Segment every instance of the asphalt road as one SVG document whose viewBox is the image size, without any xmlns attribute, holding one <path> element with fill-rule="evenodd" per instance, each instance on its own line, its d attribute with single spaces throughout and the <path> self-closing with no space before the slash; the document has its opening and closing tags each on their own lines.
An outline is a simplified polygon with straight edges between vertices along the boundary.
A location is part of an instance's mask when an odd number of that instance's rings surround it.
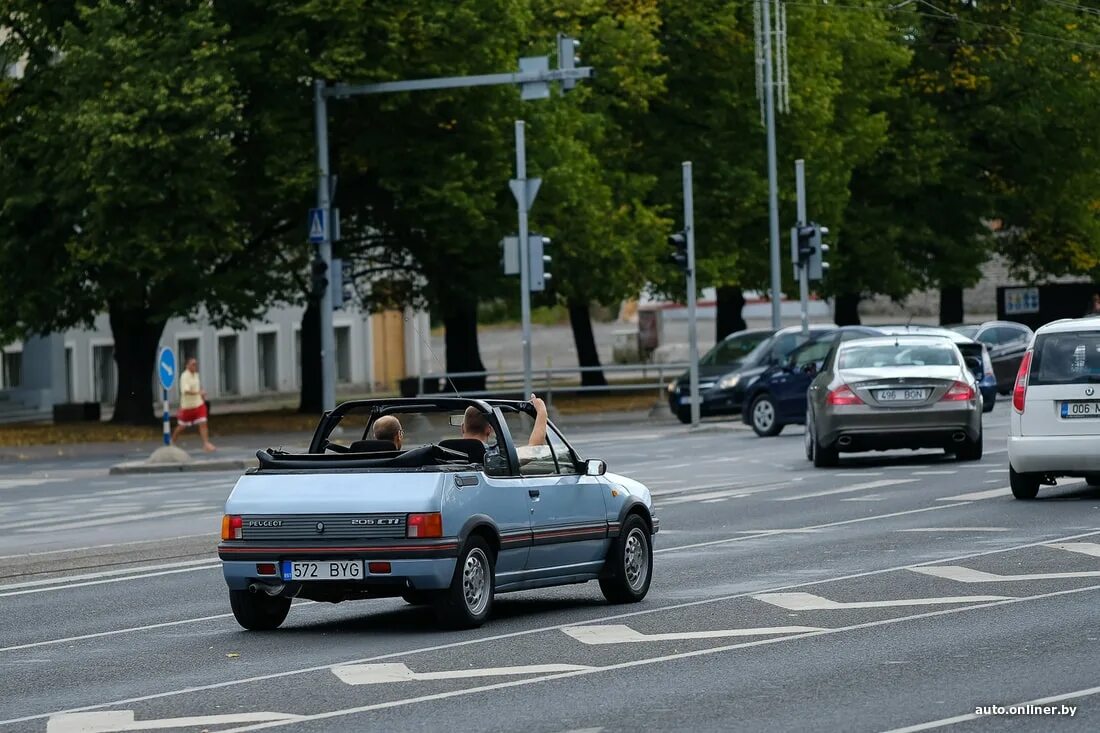
<svg viewBox="0 0 1100 733">
<path fill-rule="evenodd" d="M 516 730 L 551 733 L 605 730 L 886 731 L 944 729 L 963 731 L 1100 730 L 1100 493 L 1075 480 L 1041 492 L 1039 502 L 1015 502 L 1007 490 L 1007 404 L 986 416 L 986 458 L 962 464 L 934 452 L 869 454 L 843 458 L 839 469 L 815 470 L 804 460 L 800 428 L 766 440 L 730 423 L 714 423 L 698 433 L 667 425 L 590 428 L 570 435 L 584 452 L 652 486 L 661 518 L 652 588 L 644 603 L 609 606 L 593 584 L 499 596 L 492 621 L 476 631 L 439 632 L 429 612 L 394 600 L 296 604 L 283 628 L 273 633 L 244 633 L 232 619 L 213 549 L 221 505 L 235 478 L 230 473 L 109 478 L 101 465 L 45 462 L 0 465 L 0 731 L 234 730 L 353 731 Z M 1074 707 L 1075 715 L 974 715 L 976 707 L 1025 704 Z"/>
</svg>

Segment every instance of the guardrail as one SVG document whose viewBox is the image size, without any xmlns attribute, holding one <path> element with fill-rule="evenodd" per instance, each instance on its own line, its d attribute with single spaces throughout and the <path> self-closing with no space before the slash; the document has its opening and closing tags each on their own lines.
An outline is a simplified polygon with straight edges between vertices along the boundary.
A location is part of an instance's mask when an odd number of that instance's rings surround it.
<svg viewBox="0 0 1100 733">
<path fill-rule="evenodd" d="M 560 367 L 531 370 L 534 389 L 551 405 L 554 393 L 569 394 L 616 391 L 621 392 L 655 390 L 658 402 L 663 401 L 668 382 L 678 376 L 689 368 L 688 363 L 611 365 L 598 367 Z M 492 372 L 486 371 L 448 373 L 421 375 L 417 377 L 417 397 L 456 392 L 452 385 L 453 380 L 467 378 L 485 378 L 487 389 L 474 391 L 461 390 L 461 395 L 469 397 L 489 397 L 507 393 L 520 392 L 523 388 L 523 370 Z M 603 372 L 608 381 L 608 385 L 581 385 L 580 373 Z M 425 385 L 434 383 L 435 392 L 425 392 Z"/>
</svg>

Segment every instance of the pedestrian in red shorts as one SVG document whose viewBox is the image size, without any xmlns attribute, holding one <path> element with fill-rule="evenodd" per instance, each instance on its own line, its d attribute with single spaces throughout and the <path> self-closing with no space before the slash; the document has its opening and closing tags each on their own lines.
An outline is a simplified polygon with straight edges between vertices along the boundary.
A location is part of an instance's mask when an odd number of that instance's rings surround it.
<svg viewBox="0 0 1100 733">
<path fill-rule="evenodd" d="M 190 358 L 187 362 L 185 371 L 180 375 L 179 385 L 180 395 L 180 406 L 177 412 L 177 426 L 172 436 L 172 440 L 174 444 L 182 431 L 191 426 L 196 426 L 203 442 L 203 449 L 208 452 L 216 450 L 215 446 L 209 441 L 207 419 L 206 392 L 202 389 L 198 372 L 198 366 L 196 358 Z"/>
</svg>

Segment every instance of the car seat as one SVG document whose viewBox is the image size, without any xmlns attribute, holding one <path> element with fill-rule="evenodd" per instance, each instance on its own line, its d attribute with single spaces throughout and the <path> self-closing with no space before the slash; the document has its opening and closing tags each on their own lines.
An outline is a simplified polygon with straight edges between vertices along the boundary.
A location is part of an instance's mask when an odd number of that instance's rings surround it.
<svg viewBox="0 0 1100 733">
<path fill-rule="evenodd" d="M 487 446 L 479 440 L 471 438 L 455 438 L 453 439 L 445 439 L 438 442 L 439 446 L 460 452 L 468 456 L 470 463 L 483 464 Z"/>
<path fill-rule="evenodd" d="M 349 452 L 354 453 L 360 453 L 390 451 L 395 451 L 396 447 L 393 441 L 373 439 L 365 439 L 354 441 L 349 447 Z"/>
</svg>

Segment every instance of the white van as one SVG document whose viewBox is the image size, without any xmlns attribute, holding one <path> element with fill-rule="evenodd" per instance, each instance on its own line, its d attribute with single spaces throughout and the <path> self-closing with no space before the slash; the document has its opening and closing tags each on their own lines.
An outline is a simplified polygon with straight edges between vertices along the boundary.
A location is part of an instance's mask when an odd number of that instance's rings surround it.
<svg viewBox="0 0 1100 733">
<path fill-rule="evenodd" d="M 1100 316 L 1055 321 L 1040 328 L 1034 336 L 1020 366 L 1012 397 L 1013 408 L 1008 446 L 1011 490 L 1017 499 L 1035 499 L 1041 484 L 1053 485 L 1054 479 L 1061 476 L 1084 477 L 1090 486 L 1100 486 Z"/>
</svg>

